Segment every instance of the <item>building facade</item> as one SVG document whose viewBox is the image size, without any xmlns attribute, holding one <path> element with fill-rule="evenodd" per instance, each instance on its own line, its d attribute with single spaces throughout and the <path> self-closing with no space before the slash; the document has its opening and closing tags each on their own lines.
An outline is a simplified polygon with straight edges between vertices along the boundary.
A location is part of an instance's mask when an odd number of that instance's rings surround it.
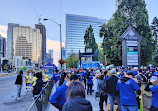
<svg viewBox="0 0 158 111">
<path fill-rule="evenodd" d="M 5 38 L 0 35 L 0 51 L 1 55 L 3 58 L 6 57 L 6 38 Z"/>
<path fill-rule="evenodd" d="M 13 29 L 14 27 L 18 27 L 19 25 L 20 24 L 8 23 L 7 37 L 7 59 L 13 59 Z"/>
<path fill-rule="evenodd" d="M 50 62 L 53 63 L 53 50 L 48 50 L 48 54 L 50 54 Z"/>
<path fill-rule="evenodd" d="M 37 63 L 42 64 L 42 34 L 40 33 L 40 29 L 36 29 L 25 26 L 21 26 L 17 27 L 14 27 L 13 30 L 13 56 L 19 56 L 23 58 L 21 59 L 31 59 L 32 63 Z"/>
<path fill-rule="evenodd" d="M 40 29 L 40 33 L 42 34 L 42 64 L 45 64 L 47 59 L 46 54 L 46 30 L 45 26 L 41 23 L 40 22 L 37 24 L 35 24 L 35 28 L 38 29 Z"/>
<path fill-rule="evenodd" d="M 84 16 L 70 14 L 66 14 L 66 57 L 68 57 L 73 53 L 74 53 L 78 54 L 79 50 L 82 52 L 84 52 L 84 46 L 85 48 L 84 41 L 84 35 L 87 28 L 91 25 L 92 25 L 94 36 L 97 44 L 101 44 L 103 40 L 103 39 L 99 37 L 99 34 L 100 26 L 105 23 L 105 20 L 94 17 Z"/>
</svg>

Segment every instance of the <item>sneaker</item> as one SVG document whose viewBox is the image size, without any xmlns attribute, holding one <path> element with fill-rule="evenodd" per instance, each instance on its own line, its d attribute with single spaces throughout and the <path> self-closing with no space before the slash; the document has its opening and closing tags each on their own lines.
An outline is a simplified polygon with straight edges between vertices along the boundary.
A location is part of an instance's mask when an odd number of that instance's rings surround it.
<svg viewBox="0 0 158 111">
<path fill-rule="evenodd" d="M 16 98 L 16 100 L 20 100 L 20 98 Z"/>
</svg>

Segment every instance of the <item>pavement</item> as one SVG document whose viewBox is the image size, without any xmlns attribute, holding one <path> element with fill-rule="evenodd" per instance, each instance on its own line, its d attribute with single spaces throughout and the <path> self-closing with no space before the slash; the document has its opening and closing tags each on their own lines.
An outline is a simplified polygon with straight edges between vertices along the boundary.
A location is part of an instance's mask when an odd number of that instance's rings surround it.
<svg viewBox="0 0 158 111">
<path fill-rule="evenodd" d="M 93 111 L 99 111 L 100 108 L 99 108 L 99 101 L 98 100 L 95 100 L 95 93 L 97 91 L 97 80 L 95 79 L 94 80 L 93 83 L 94 83 L 93 90 L 95 91 L 92 93 L 92 95 L 86 95 L 86 99 L 89 100 L 91 103 L 93 108 Z M 49 103 L 46 111 L 60 111 L 54 107 L 54 106 Z M 52 88 L 52 94 L 55 92 L 56 89 L 56 87 L 54 87 Z M 104 107 L 104 111 L 107 111 L 106 108 Z M 54 85 L 54 86 L 56 86 Z M 105 106 L 105 104 L 104 105 Z M 85 91 L 86 92 L 86 91 Z M 86 94 L 86 93 L 85 94 Z"/>
<path fill-rule="evenodd" d="M 0 73 L 0 77 L 3 77 L 16 75 L 16 73 Z"/>
<path fill-rule="evenodd" d="M 26 109 L 29 109 L 27 108 L 31 105 L 33 100 L 32 99 L 33 95 L 32 97 L 32 91 L 30 91 L 26 93 L 25 90 L 25 85 L 23 86 L 21 96 L 21 100 L 16 100 L 17 90 L 17 88 L 15 84 L 16 76 L 17 75 L 13 75 L 13 76 L 0 77 L 0 111 L 26 111 Z M 23 80 L 25 83 L 24 79 Z"/>
</svg>

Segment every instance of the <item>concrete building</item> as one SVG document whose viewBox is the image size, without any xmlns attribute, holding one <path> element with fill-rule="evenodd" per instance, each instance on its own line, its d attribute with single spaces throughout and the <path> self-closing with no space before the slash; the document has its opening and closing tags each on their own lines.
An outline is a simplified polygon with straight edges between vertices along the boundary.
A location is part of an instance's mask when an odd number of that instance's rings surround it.
<svg viewBox="0 0 158 111">
<path fill-rule="evenodd" d="M 31 59 L 32 64 L 33 63 L 37 63 L 42 64 L 42 34 L 40 33 L 40 29 L 36 29 L 25 26 L 17 26 L 19 27 L 14 27 L 13 30 L 13 56 L 19 56 L 23 58 L 21 59 Z"/>
<path fill-rule="evenodd" d="M 6 38 L 5 38 L 0 35 L 0 52 L 3 58 L 7 57 L 6 56 Z"/>
<path fill-rule="evenodd" d="M 79 50 L 82 52 L 84 52 L 84 46 L 85 48 L 84 41 L 84 37 L 86 29 L 91 25 L 92 25 L 94 36 L 97 44 L 101 44 L 103 40 L 103 39 L 99 37 L 99 33 L 100 27 L 98 26 L 101 26 L 104 22 L 105 24 L 105 20 L 94 17 L 85 16 L 69 14 L 66 14 L 66 57 L 68 57 L 73 53 L 74 53 L 78 54 Z"/>
<path fill-rule="evenodd" d="M 13 59 L 13 29 L 14 27 L 18 27 L 19 25 L 20 24 L 8 23 L 7 37 L 7 59 Z"/>
<path fill-rule="evenodd" d="M 46 30 L 45 26 L 41 23 L 40 22 L 37 24 L 35 24 L 35 28 L 38 29 L 40 29 L 40 33 L 42 34 L 42 64 L 45 64 L 47 59 L 46 54 Z"/>
</svg>

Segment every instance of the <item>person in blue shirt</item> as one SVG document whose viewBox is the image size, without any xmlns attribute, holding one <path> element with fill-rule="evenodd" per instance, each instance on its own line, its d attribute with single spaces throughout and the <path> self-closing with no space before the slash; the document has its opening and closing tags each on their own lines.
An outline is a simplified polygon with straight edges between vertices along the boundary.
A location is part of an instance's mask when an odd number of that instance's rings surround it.
<svg viewBox="0 0 158 111">
<path fill-rule="evenodd" d="M 104 82 L 106 82 L 109 77 L 109 74 L 107 70 L 104 71 L 104 75 L 105 77 Z"/>
<path fill-rule="evenodd" d="M 151 106 L 150 111 L 158 111 L 158 77 L 154 76 L 152 77 L 151 77 L 150 81 L 147 85 L 144 90 L 147 91 L 151 91 L 152 93 L 152 102 Z M 150 84 L 151 86 L 153 83 L 154 86 L 149 88 Z"/>
<path fill-rule="evenodd" d="M 60 74 L 58 70 L 55 70 L 55 74 L 53 74 L 53 79 L 55 82 L 55 83 L 60 79 L 61 73 Z"/>
<path fill-rule="evenodd" d="M 90 70 L 87 75 L 87 87 L 88 85 L 87 94 L 88 95 L 90 91 L 90 95 L 92 95 L 92 91 L 93 81 L 93 75 L 92 77 Z"/>
<path fill-rule="evenodd" d="M 50 103 L 58 109 L 60 110 L 58 111 L 62 111 L 63 104 L 66 102 L 66 93 L 68 88 L 70 84 L 73 80 L 79 81 L 79 79 L 77 75 L 72 75 L 66 84 L 62 84 L 51 97 L 49 100 Z"/>
<path fill-rule="evenodd" d="M 77 73 L 78 76 L 81 83 L 83 80 L 83 79 L 82 75 L 81 70 L 78 70 Z"/>
<path fill-rule="evenodd" d="M 153 77 L 154 76 L 158 77 L 158 68 L 156 68 L 156 72 L 153 73 Z"/>
<path fill-rule="evenodd" d="M 85 70 L 81 73 L 84 74 L 82 76 L 84 81 L 85 87 L 86 90 L 86 77 L 88 73 L 87 69 L 83 69 Z"/>
<path fill-rule="evenodd" d="M 121 78 L 117 81 L 117 85 L 116 89 L 119 91 L 120 95 L 121 103 L 121 107 L 122 111 L 138 111 L 138 103 L 137 103 L 135 91 L 137 91 L 137 95 L 140 95 L 141 93 L 140 87 L 139 86 L 135 81 L 133 78 L 134 75 L 133 72 L 129 71 L 124 75 L 126 76 Z"/>
<path fill-rule="evenodd" d="M 120 72 L 121 73 L 117 75 L 119 78 L 124 77 L 124 73 L 122 69 Z"/>
</svg>

